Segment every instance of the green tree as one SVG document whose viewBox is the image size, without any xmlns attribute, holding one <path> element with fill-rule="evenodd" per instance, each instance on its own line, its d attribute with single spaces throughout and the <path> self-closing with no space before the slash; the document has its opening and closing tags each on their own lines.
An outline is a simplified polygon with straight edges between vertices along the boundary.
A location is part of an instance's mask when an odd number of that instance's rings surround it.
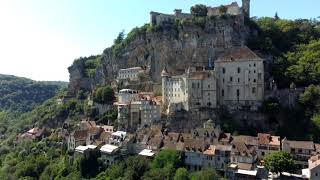
<svg viewBox="0 0 320 180">
<path fill-rule="evenodd" d="M 208 12 L 207 6 L 201 4 L 197 4 L 197 5 L 191 7 L 190 12 L 191 10 L 191 14 L 195 15 L 193 16 L 203 17 L 207 16 L 207 12 Z"/>
<path fill-rule="evenodd" d="M 89 178 L 95 177 L 99 172 L 100 165 L 101 165 L 98 160 L 99 156 L 99 152 L 96 150 L 92 150 L 85 152 L 83 157 L 80 160 L 80 164 L 79 162 L 80 168 L 80 170 L 82 177 Z"/>
<path fill-rule="evenodd" d="M 107 176 L 111 179 L 117 179 L 124 176 L 126 165 L 125 167 L 125 163 L 121 162 L 117 162 L 114 164 L 106 170 L 106 172 Z"/>
<path fill-rule="evenodd" d="M 189 174 L 187 170 L 188 169 L 182 168 L 178 168 L 176 171 L 174 178 L 174 180 L 189 180 L 190 178 L 189 179 Z"/>
<path fill-rule="evenodd" d="M 219 7 L 219 13 L 222 14 L 226 14 L 228 9 L 226 6 L 222 5 L 220 6 Z"/>
<path fill-rule="evenodd" d="M 288 60 L 290 65 L 287 70 L 286 73 L 292 80 L 294 82 L 299 85 L 303 85 L 303 86 L 311 84 L 316 84 L 320 83 L 320 40 L 316 41 L 312 41 L 308 44 L 303 44 L 298 46 L 297 50 L 287 53 L 286 57 L 287 57 Z"/>
<path fill-rule="evenodd" d="M 208 169 L 208 170 L 199 171 L 191 174 L 191 180 L 216 180 L 220 179 L 220 177 L 216 172 L 216 171 L 212 169 Z"/>
<path fill-rule="evenodd" d="M 94 101 L 98 103 L 105 104 L 112 104 L 114 102 L 115 98 L 115 94 L 112 88 L 107 86 L 105 87 L 101 87 L 97 88 L 97 89 L 94 95 Z"/>
<path fill-rule="evenodd" d="M 117 37 L 114 41 L 114 45 L 117 45 L 123 42 L 125 34 L 123 29 L 121 32 L 120 31 Z"/>
<path fill-rule="evenodd" d="M 262 106 L 261 108 L 263 112 L 272 114 L 276 114 L 280 112 L 280 107 L 279 100 L 276 98 L 270 98 L 268 99 L 264 101 L 263 100 Z"/>
<path fill-rule="evenodd" d="M 181 163 L 181 157 L 179 152 L 171 150 L 161 150 L 156 156 L 152 162 L 152 167 L 153 169 L 158 168 L 163 168 L 169 165 L 170 165 L 174 168 L 178 168 Z"/>
<path fill-rule="evenodd" d="M 265 166 L 270 172 L 276 173 L 289 172 L 293 172 L 296 168 L 294 161 L 291 155 L 288 153 L 284 151 L 281 151 L 277 152 L 269 154 L 264 158 Z"/>
<path fill-rule="evenodd" d="M 318 112 L 320 112 L 320 88 L 314 85 L 311 85 L 307 87 L 303 94 L 301 94 L 299 98 L 299 102 L 301 103 L 305 110 L 305 113 L 307 117 L 311 117 Z"/>
<path fill-rule="evenodd" d="M 127 167 L 125 175 L 126 179 L 139 180 L 147 170 L 149 170 L 149 163 L 147 159 L 142 157 L 136 156 L 131 156 L 133 157 L 129 157 L 127 163 Z"/>
</svg>

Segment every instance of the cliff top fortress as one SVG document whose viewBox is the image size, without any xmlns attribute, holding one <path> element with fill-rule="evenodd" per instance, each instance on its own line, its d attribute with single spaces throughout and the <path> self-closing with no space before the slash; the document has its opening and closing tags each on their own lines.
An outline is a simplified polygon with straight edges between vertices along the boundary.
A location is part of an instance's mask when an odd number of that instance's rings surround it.
<svg viewBox="0 0 320 180">
<path fill-rule="evenodd" d="M 175 9 L 173 14 L 166 14 L 155 12 L 150 12 L 150 24 L 153 25 L 163 25 L 164 23 L 168 23 L 173 22 L 177 19 L 190 19 L 194 16 L 190 13 L 183 13 L 181 9 Z M 231 15 L 239 16 L 250 17 L 250 0 L 242 0 L 242 7 L 239 6 L 237 2 L 232 2 L 232 3 L 228 5 L 224 5 L 225 8 L 226 6 L 226 14 Z M 208 12 L 207 13 L 207 17 L 219 15 L 221 14 L 220 9 L 220 7 L 207 7 Z"/>
</svg>

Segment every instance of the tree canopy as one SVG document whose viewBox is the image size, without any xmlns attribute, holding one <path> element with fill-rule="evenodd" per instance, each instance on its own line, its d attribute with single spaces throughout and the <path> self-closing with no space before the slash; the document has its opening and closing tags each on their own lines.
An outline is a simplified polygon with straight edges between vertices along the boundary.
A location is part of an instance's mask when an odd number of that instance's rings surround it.
<svg viewBox="0 0 320 180">
<path fill-rule="evenodd" d="M 294 171 L 296 167 L 293 159 L 291 155 L 288 153 L 284 151 L 281 151 L 273 153 L 267 155 L 264 159 L 264 164 L 266 168 L 270 171 L 274 173 L 291 172 L 293 172 Z"/>
<path fill-rule="evenodd" d="M 94 101 L 98 103 L 105 104 L 111 104 L 113 103 L 115 99 L 115 95 L 113 94 L 115 94 L 112 88 L 107 86 L 105 87 L 101 87 L 97 88 L 97 89 L 94 95 Z"/>
<path fill-rule="evenodd" d="M 202 4 L 198 4 L 196 5 L 191 7 L 190 12 L 191 10 L 191 14 L 195 15 L 193 16 L 198 16 L 203 17 L 207 16 L 207 12 L 208 12 L 207 6 L 206 6 Z"/>
</svg>

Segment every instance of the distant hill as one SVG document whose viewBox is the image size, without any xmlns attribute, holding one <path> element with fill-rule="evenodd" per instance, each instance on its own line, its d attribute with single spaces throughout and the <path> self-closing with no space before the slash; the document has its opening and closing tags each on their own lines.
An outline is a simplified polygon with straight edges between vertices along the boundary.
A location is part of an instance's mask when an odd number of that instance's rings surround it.
<svg viewBox="0 0 320 180">
<path fill-rule="evenodd" d="M 67 82 L 52 82 L 38 81 L 34 81 L 30 79 L 8 75 L 4 75 L 0 74 L 0 111 L 7 111 L 23 113 L 31 110 L 37 106 L 41 104 L 48 99 L 49 99 L 56 95 L 61 88 L 67 87 Z"/>
</svg>

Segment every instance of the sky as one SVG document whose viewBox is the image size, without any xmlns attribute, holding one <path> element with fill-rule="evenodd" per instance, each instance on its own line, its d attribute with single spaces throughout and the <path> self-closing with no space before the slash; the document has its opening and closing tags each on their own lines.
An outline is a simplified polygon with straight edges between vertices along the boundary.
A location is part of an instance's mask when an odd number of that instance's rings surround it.
<svg viewBox="0 0 320 180">
<path fill-rule="evenodd" d="M 173 9 L 181 9 L 185 12 L 189 12 L 191 6 L 197 4 L 204 4 L 208 6 L 218 6 L 222 4 L 228 4 L 236 0 L 0 0 L 0 74 L 8 74 L 30 78 L 35 80 L 58 81 L 68 81 L 69 77 L 68 68 L 76 58 L 86 56 L 101 54 L 104 49 L 112 45 L 114 39 L 121 30 L 128 32 L 134 27 L 142 25 L 149 22 L 149 12 L 154 11 L 166 13 L 172 13 Z M 320 0 L 251 0 L 251 16 L 274 16 L 276 11 L 281 18 L 291 19 L 306 18 L 306 19 L 320 17 Z M 242 0 L 238 0 L 239 6 Z"/>
</svg>

